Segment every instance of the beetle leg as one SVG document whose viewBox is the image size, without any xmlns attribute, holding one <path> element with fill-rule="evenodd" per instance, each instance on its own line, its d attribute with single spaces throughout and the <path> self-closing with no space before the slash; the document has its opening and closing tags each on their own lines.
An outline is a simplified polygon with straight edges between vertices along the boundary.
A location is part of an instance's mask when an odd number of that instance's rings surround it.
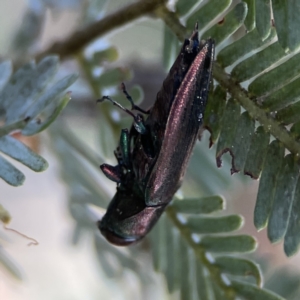
<svg viewBox="0 0 300 300">
<path fill-rule="evenodd" d="M 146 111 L 139 107 L 140 106 L 135 105 L 132 98 L 128 93 L 126 89 L 126 87 L 124 83 L 122 83 L 121 86 L 121 88 L 126 97 L 131 104 L 131 110 L 136 110 L 142 112 L 144 114 L 149 114 L 150 112 L 150 110 Z"/>
<path fill-rule="evenodd" d="M 137 132 L 138 131 L 141 135 L 142 133 L 142 135 L 147 133 L 147 130 L 145 126 L 143 116 L 141 114 L 137 114 L 135 121 L 133 125 Z"/>
<path fill-rule="evenodd" d="M 123 163 L 126 168 L 130 168 L 130 141 L 128 129 L 122 129 L 120 139 L 120 150 L 122 155 Z"/>
<path fill-rule="evenodd" d="M 131 168 L 130 155 L 130 138 L 129 134 L 128 129 L 122 129 L 120 137 L 120 141 L 119 146 L 114 152 L 116 158 L 118 162 L 118 166 L 113 166 L 106 164 L 101 164 L 100 168 L 106 177 L 115 182 L 120 183 L 122 180 L 122 176 L 123 172 L 127 172 Z"/>
<path fill-rule="evenodd" d="M 121 172 L 120 167 L 119 165 L 115 166 L 112 166 L 107 164 L 104 164 L 100 165 L 100 168 L 106 177 L 111 180 L 117 183 L 120 183 L 121 181 Z"/>
<path fill-rule="evenodd" d="M 118 164 L 120 164 L 121 166 L 122 162 L 122 154 L 120 150 L 120 149 L 119 145 L 116 149 L 115 151 L 114 149 L 114 155 L 118 162 Z"/>
<path fill-rule="evenodd" d="M 97 102 L 103 102 L 104 100 L 108 100 L 125 112 L 131 116 L 132 116 L 134 120 L 134 124 L 133 124 L 135 128 L 140 134 L 145 134 L 147 131 L 144 122 L 143 116 L 140 114 L 134 115 L 131 111 L 124 107 L 120 104 L 112 99 L 108 96 L 103 96 L 102 98 L 97 100 Z"/>
</svg>

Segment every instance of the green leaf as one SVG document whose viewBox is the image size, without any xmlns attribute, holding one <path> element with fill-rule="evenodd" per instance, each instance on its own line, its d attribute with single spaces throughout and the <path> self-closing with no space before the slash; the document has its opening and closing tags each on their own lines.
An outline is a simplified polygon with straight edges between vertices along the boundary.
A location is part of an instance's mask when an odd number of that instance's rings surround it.
<svg viewBox="0 0 300 300">
<path fill-rule="evenodd" d="M 176 11 L 180 16 L 184 15 L 190 11 L 195 5 L 200 3 L 203 1 L 201 0 L 196 1 L 194 0 L 178 0 L 176 4 Z"/>
<path fill-rule="evenodd" d="M 196 275 L 197 283 L 198 295 L 200 299 L 214 299 L 214 296 L 211 284 L 211 279 L 208 275 L 208 272 L 206 268 L 197 260 L 196 267 Z"/>
<path fill-rule="evenodd" d="M 50 80 L 52 79 L 58 68 L 58 57 L 54 56 L 44 58 L 36 67 L 34 62 L 29 63 L 18 70 L 11 78 L 7 85 L 3 89 L 0 94 L 0 102 L 6 110 L 6 123 L 11 123 L 21 119 L 24 119 L 29 116 L 25 113 L 31 105 L 36 101 L 39 96 L 45 89 Z"/>
<path fill-rule="evenodd" d="M 179 261 L 176 262 L 177 258 L 181 256 L 179 243 L 181 242 L 180 237 L 175 230 L 171 224 L 167 224 L 170 226 L 166 226 L 166 238 L 166 245 L 168 250 L 168 254 L 166 257 L 167 261 L 166 262 L 167 266 L 165 274 L 166 274 L 167 283 L 169 292 L 171 293 L 174 291 L 179 289 L 180 285 L 180 277 L 181 267 Z"/>
<path fill-rule="evenodd" d="M 260 182 L 255 208 L 254 215 L 254 224 L 258 230 L 263 229 L 267 224 L 267 223 L 273 202 L 275 192 L 278 181 L 279 174 L 284 157 L 284 146 L 277 141 L 273 141 L 268 147 L 268 150 L 261 177 Z"/>
<path fill-rule="evenodd" d="M 292 204 L 294 198 L 296 186 L 299 176 L 299 164 L 293 155 L 289 154 L 284 158 L 282 166 L 277 179 L 277 184 L 275 192 L 274 200 L 269 220 L 268 232 L 268 236 L 271 242 L 277 242 L 283 238 L 286 232 L 289 220 Z"/>
<path fill-rule="evenodd" d="M 5 86 L 9 79 L 12 73 L 12 65 L 10 61 L 5 61 L 0 64 L 0 91 Z"/>
<path fill-rule="evenodd" d="M 230 232 L 239 229 L 243 224 L 243 218 L 237 215 L 230 215 L 232 216 L 216 217 L 199 217 L 201 216 L 193 217 L 191 216 L 187 218 L 187 222 L 186 225 L 193 233 L 204 234 L 220 233 L 225 232 Z"/>
<path fill-rule="evenodd" d="M 255 0 L 244 0 L 245 3 L 247 3 L 248 11 L 246 18 L 244 22 L 244 24 L 248 31 L 252 31 L 255 27 L 255 18 L 256 14 L 255 7 Z"/>
<path fill-rule="evenodd" d="M 299 78 L 284 86 L 267 97 L 263 100 L 262 107 L 268 110 L 269 111 L 276 111 L 296 102 L 300 100 L 300 78 Z M 290 106 L 288 110 L 286 110 L 288 118 L 290 118 L 291 114 L 294 111 L 290 111 L 289 109 L 295 106 Z M 282 117 L 278 117 L 277 116 L 278 120 L 285 119 L 283 115 L 283 111 L 282 111 L 278 113 L 282 115 Z"/>
<path fill-rule="evenodd" d="M 224 153 L 231 150 L 232 146 L 235 136 L 237 126 L 237 122 L 240 116 L 240 105 L 232 98 L 228 100 L 222 119 L 221 132 L 218 142 L 216 152 L 217 164 L 219 168 L 222 164 L 222 162 L 221 158 L 223 154 Z"/>
<path fill-rule="evenodd" d="M 26 112 L 26 116 L 31 118 L 32 119 L 36 118 L 36 117 L 45 110 L 47 110 L 47 106 L 51 106 L 53 99 L 60 96 L 68 87 L 74 83 L 78 76 L 76 75 L 70 75 L 63 78 L 57 82 L 47 91 L 34 103 L 32 104 Z"/>
<path fill-rule="evenodd" d="M 225 175 L 227 172 L 228 164 L 223 164 L 227 167 L 220 171 L 216 168 L 215 164 L 215 160 L 212 156 L 213 150 L 207 151 L 207 141 L 203 140 L 200 144 L 199 142 L 194 149 L 194 153 L 189 164 L 187 177 L 185 182 L 190 183 L 194 182 L 196 190 L 201 190 L 201 194 L 207 194 L 209 195 L 219 193 L 223 191 L 230 185 L 230 179 Z M 199 160 L 201 163 L 201 168 L 199 168 Z M 185 188 L 186 184 L 182 186 Z M 224 171 L 224 174 L 220 173 Z M 215 180 L 211 180 L 212 177 Z M 187 193 L 189 190 L 187 187 Z"/>
<path fill-rule="evenodd" d="M 95 52 L 93 55 L 93 62 L 96 64 L 100 64 L 104 62 L 105 61 L 109 62 L 113 62 L 117 60 L 119 55 L 117 49 L 114 47 L 110 47 L 104 50 Z"/>
<path fill-rule="evenodd" d="M 285 299 L 276 294 L 270 291 L 263 289 L 261 289 L 252 284 L 244 283 L 234 280 L 231 283 L 233 288 L 237 290 L 237 293 L 241 296 L 247 298 L 245 299 L 265 300 L 283 300 Z"/>
<path fill-rule="evenodd" d="M 88 165 L 86 165 L 86 161 L 78 160 L 78 154 L 76 154 L 76 148 L 69 145 L 69 141 L 61 137 L 57 136 L 56 141 L 53 145 L 58 154 L 62 164 L 64 165 L 64 174 L 65 178 L 69 183 L 74 185 L 76 189 L 75 195 L 79 193 L 78 188 L 80 188 L 81 192 L 86 191 L 92 195 L 86 198 L 83 193 L 80 203 L 84 203 L 88 201 L 100 207 L 105 207 L 107 203 L 106 199 L 107 196 L 99 182 L 91 172 Z M 57 128 L 52 129 L 57 133 Z M 104 180 L 104 175 L 102 175 L 102 180 Z M 94 165 L 98 169 L 98 165 Z"/>
<path fill-rule="evenodd" d="M 154 265 L 155 266 L 155 270 L 161 271 L 165 271 L 167 268 L 167 262 L 165 258 L 168 256 L 167 245 L 167 228 L 168 222 L 165 216 L 163 215 L 159 221 L 161 226 L 156 226 L 158 227 L 156 231 L 156 237 L 155 242 L 157 243 L 156 258 L 157 260 Z"/>
<path fill-rule="evenodd" d="M 23 135 L 32 135 L 42 131 L 48 127 L 58 116 L 63 109 L 68 103 L 71 100 L 70 93 L 64 94 L 66 95 L 56 97 L 55 99 L 52 99 L 51 103 L 46 107 L 36 119 L 30 120 L 23 130 L 21 131 Z"/>
<path fill-rule="evenodd" d="M 236 172 L 243 171 L 251 145 L 251 138 L 254 134 L 255 127 L 255 123 L 253 119 L 249 116 L 248 112 L 243 112 L 245 113 L 241 114 L 238 122 L 234 140 L 231 148 L 231 152 L 233 157 L 232 162 L 232 167 L 231 172 L 232 174 Z"/>
<path fill-rule="evenodd" d="M 237 252 L 240 253 L 251 252 L 255 250 L 257 246 L 256 240 L 253 237 L 245 235 L 239 235 L 235 236 L 228 236 L 224 237 L 218 236 L 220 237 L 214 236 L 206 236 L 202 238 L 201 237 L 200 243 L 201 247 L 204 247 L 207 251 L 215 253 Z"/>
<path fill-rule="evenodd" d="M 300 240 L 299 229 L 300 231 L 300 221 L 298 216 L 300 209 L 300 178 L 298 178 L 298 179 L 290 214 L 289 221 L 286 233 L 284 239 L 284 250 L 287 256 L 291 256 L 295 254 L 299 250 Z"/>
<path fill-rule="evenodd" d="M 299 1 L 288 1 L 272 0 L 272 6 L 275 22 L 278 38 L 279 42 L 286 51 L 291 50 L 289 51 L 294 51 L 298 49 L 300 45 L 299 30 L 299 26 L 296 25 L 300 23 L 299 10 L 300 8 Z"/>
<path fill-rule="evenodd" d="M 217 140 L 219 136 L 222 126 L 222 119 L 224 111 L 226 104 L 226 91 L 223 89 L 218 85 L 214 91 L 212 95 L 210 93 L 204 116 L 204 124 L 205 128 L 209 130 L 211 134 L 210 141 L 210 146 L 214 144 Z"/>
<path fill-rule="evenodd" d="M 257 0 L 255 1 L 256 15 L 256 26 L 258 31 L 260 35 L 263 40 L 267 38 L 270 33 L 271 29 L 271 15 L 270 4 L 270 0 Z"/>
<path fill-rule="evenodd" d="M 233 43 L 227 46 L 220 51 L 217 57 L 217 61 L 224 67 L 226 67 L 232 64 L 239 59 L 248 54 L 252 51 L 270 42 L 276 35 L 275 29 L 272 30 L 270 35 L 266 40 L 262 41 L 261 38 L 256 29 L 255 29 L 250 32 L 239 39 Z M 261 62 L 264 66 L 271 59 L 266 55 L 262 55 L 259 57 L 260 54 L 265 54 L 263 51 L 258 54 L 252 56 L 248 59 L 246 59 L 233 69 L 231 74 L 240 81 L 242 81 L 246 78 L 252 78 L 251 73 L 247 69 L 256 66 L 258 67 L 262 64 L 253 64 L 257 59 L 261 59 Z M 257 74 L 258 70 L 253 70 L 252 74 Z M 262 68 L 259 70 L 263 70 Z"/>
<path fill-rule="evenodd" d="M 215 258 L 215 263 L 224 273 L 237 276 L 253 276 L 256 280 L 257 285 L 261 287 L 262 283 L 262 275 L 260 270 L 257 264 L 250 260 L 245 259 L 236 257 L 224 256 L 220 256 Z"/>
<path fill-rule="evenodd" d="M 209 197 L 192 199 L 177 200 L 173 200 L 172 205 L 177 211 L 181 213 L 196 214 L 205 214 L 212 213 L 212 212 L 224 209 L 224 205 L 225 199 L 220 196 L 213 196 Z"/>
<path fill-rule="evenodd" d="M 195 265 L 193 261 L 193 258 L 191 250 L 184 242 L 181 238 L 180 240 L 180 255 L 181 259 L 180 260 L 181 270 L 182 274 L 186 274 L 185 275 L 181 277 L 180 284 L 180 289 L 181 299 L 186 299 L 188 300 L 193 299 L 194 290 L 196 287 L 191 283 L 196 282 L 193 280 L 195 276 Z"/>
<path fill-rule="evenodd" d="M 250 148 L 248 153 L 247 158 L 244 169 L 244 173 L 250 176 L 255 179 L 258 179 L 260 175 L 267 152 L 270 138 L 270 134 L 267 132 L 265 132 L 264 128 L 261 126 L 257 128 L 256 132 L 252 135 Z"/>
<path fill-rule="evenodd" d="M 25 179 L 25 177 L 23 173 L 21 172 L 10 163 L 6 160 L 0 156 L 0 179 L 1 177 L 4 181 L 13 186 L 18 186 L 22 185 Z"/>
<path fill-rule="evenodd" d="M 204 28 L 204 27 L 224 11 L 231 5 L 232 0 L 225 0 L 221 1 L 215 0 L 211 0 L 201 7 L 193 12 L 188 18 L 186 23 L 186 27 L 190 30 L 194 28 L 195 23 L 198 22 L 198 25 L 200 29 Z M 211 37 L 215 38 L 215 36 L 211 34 Z"/>
<path fill-rule="evenodd" d="M 290 59 L 281 64 L 275 68 L 264 74 L 255 79 L 249 86 L 249 92 L 254 94 L 258 96 L 265 94 L 281 87 L 286 84 L 290 82 L 296 77 L 297 77 L 300 71 L 300 64 L 298 63 L 300 58 L 300 54 L 298 53 L 290 58 Z M 273 53 L 279 53 L 279 46 L 275 46 L 277 50 Z M 265 48 L 267 49 L 271 47 Z"/>
<path fill-rule="evenodd" d="M 300 102 L 296 102 L 298 103 L 292 104 L 278 111 L 276 115 L 276 120 L 285 125 L 289 125 L 289 124 L 298 122 L 300 119 L 299 115 L 300 111 Z"/>
<path fill-rule="evenodd" d="M 242 82 L 253 77 L 258 74 L 262 72 L 272 65 L 276 63 L 286 55 L 281 46 L 278 42 L 275 42 L 269 46 L 246 59 L 233 68 L 231 75 L 239 82 Z M 249 91 L 254 93 L 258 95 L 259 89 L 263 89 L 265 87 L 260 85 L 260 80 L 256 83 L 252 83 L 249 87 Z"/>
<path fill-rule="evenodd" d="M 6 136 L 1 138 L 0 139 L 0 151 L 6 154 L 12 158 L 20 162 L 28 167 L 34 171 L 39 172 L 43 171 L 47 169 L 48 165 L 47 161 L 37 154 L 35 153 L 29 148 L 19 141 L 14 138 L 10 136 Z"/>
<path fill-rule="evenodd" d="M 215 25 L 204 33 L 202 37 L 204 39 L 208 39 L 206 38 L 212 37 L 214 38 L 216 42 L 216 46 L 218 45 L 224 40 L 233 34 L 243 23 L 247 14 L 247 7 L 246 3 L 242 2 L 243 3 L 238 3 L 224 18 L 221 23 L 219 23 Z"/>
<path fill-rule="evenodd" d="M 23 135 L 31 135 L 43 130 L 55 119 L 71 98 L 67 95 L 62 96 L 62 93 L 76 80 L 77 76 L 73 75 L 67 76 L 55 84 L 48 88 L 53 78 L 57 72 L 59 60 L 57 56 L 48 56 L 41 60 L 37 65 L 33 62 L 28 63 L 19 69 L 10 77 L 11 73 L 11 64 L 7 62 L 0 64 L 0 75 L 2 75 L 0 86 L 0 118 L 6 121 L 0 128 L 0 151 L 20 162 L 37 172 L 44 171 L 47 167 L 47 162 L 40 156 L 36 154 L 20 142 L 7 135 L 16 130 L 20 130 Z M 24 175 L 4 159 L 0 159 L 0 177 L 10 184 L 16 186 L 21 185 L 25 179 Z"/>
</svg>

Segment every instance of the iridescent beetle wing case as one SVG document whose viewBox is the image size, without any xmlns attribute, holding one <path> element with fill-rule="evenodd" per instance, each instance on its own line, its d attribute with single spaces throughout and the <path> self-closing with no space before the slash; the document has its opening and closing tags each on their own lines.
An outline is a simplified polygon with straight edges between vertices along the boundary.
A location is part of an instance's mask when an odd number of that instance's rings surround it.
<svg viewBox="0 0 300 300">
<path fill-rule="evenodd" d="M 212 70 L 212 64 L 214 57 L 214 41 L 210 39 L 199 42 L 197 24 L 190 38 L 185 40 L 179 54 L 164 81 L 161 89 L 158 93 L 156 101 L 150 110 L 146 112 L 134 105 L 132 99 L 128 94 L 124 85 L 122 85 L 123 91 L 132 105 L 132 109 L 128 110 L 106 96 L 100 100 L 108 99 L 131 115 L 134 121 L 130 131 L 123 129 L 121 133 L 119 145 L 115 153 L 118 164 L 114 166 L 104 164 L 100 166 L 106 176 L 117 183 L 117 190 L 109 205 L 106 214 L 97 224 L 101 232 L 111 243 L 121 246 L 127 245 L 138 241 L 146 235 L 157 221 L 167 205 L 181 185 L 186 169 L 202 123 L 207 100 Z M 135 115 L 131 110 L 140 111 Z"/>
</svg>

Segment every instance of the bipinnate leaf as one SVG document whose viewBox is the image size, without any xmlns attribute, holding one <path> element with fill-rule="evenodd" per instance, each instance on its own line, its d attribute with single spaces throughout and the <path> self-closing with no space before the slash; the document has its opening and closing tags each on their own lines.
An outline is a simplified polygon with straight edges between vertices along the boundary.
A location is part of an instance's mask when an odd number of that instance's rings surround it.
<svg viewBox="0 0 300 300">
<path fill-rule="evenodd" d="M 231 275 L 245 280 L 250 276 L 254 278 L 257 285 L 255 290 L 251 287 L 249 292 L 268 296 L 273 294 L 261 288 L 262 276 L 258 265 L 252 261 L 238 256 L 237 254 L 255 250 L 257 245 L 253 237 L 245 235 L 227 235 L 233 231 L 239 229 L 242 224 L 241 216 L 236 215 L 217 217 L 206 217 L 205 215 L 213 211 L 203 204 L 213 199 L 217 200 L 218 196 L 187 200 L 187 207 L 184 207 L 185 200 L 175 200 L 173 204 L 168 207 L 166 215 L 162 216 L 158 224 L 150 234 L 155 269 L 165 274 L 169 291 L 173 293 L 178 289 L 183 299 L 194 299 L 194 297 L 202 299 L 234 299 L 233 295 L 237 296 L 245 293 L 245 287 L 232 287 L 233 280 L 225 275 Z M 221 205 L 212 205 L 215 211 L 220 209 Z M 219 233 L 228 232 L 222 237 Z M 193 212 L 193 208 L 197 209 L 197 213 Z M 245 283 L 247 288 L 247 283 L 243 280 L 241 284 Z"/>
</svg>

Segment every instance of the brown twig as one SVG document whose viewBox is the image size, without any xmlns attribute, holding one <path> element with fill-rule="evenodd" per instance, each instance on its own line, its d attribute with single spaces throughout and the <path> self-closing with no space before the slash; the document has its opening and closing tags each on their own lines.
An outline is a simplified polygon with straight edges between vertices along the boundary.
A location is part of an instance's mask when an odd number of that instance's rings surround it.
<svg viewBox="0 0 300 300">
<path fill-rule="evenodd" d="M 163 6 L 167 0 L 141 0 L 119 10 L 88 26 L 83 29 L 76 32 L 71 35 L 68 39 L 61 42 L 57 42 L 52 45 L 44 51 L 34 56 L 38 60 L 45 56 L 50 54 L 54 54 L 59 55 L 62 60 L 68 56 L 73 55 L 77 53 L 94 40 L 110 31 L 120 27 L 125 24 L 132 22 L 134 20 L 146 15 L 154 12 L 159 6 Z"/>
</svg>

